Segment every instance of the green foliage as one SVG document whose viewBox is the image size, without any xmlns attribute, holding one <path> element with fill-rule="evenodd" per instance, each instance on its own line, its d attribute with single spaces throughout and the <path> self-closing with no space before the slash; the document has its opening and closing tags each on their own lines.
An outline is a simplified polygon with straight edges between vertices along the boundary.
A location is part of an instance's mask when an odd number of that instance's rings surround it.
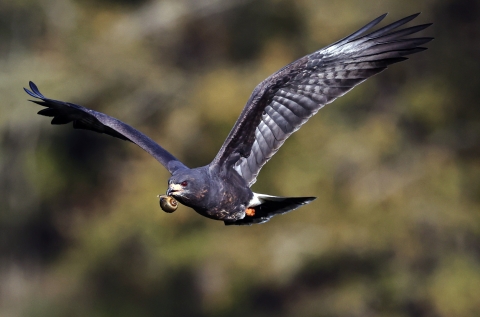
<svg viewBox="0 0 480 317">
<path fill-rule="evenodd" d="M 476 1 L 361 1 L 273 0 L 249 1 L 101 1 L 60 1 L 26 0 L 0 2 L 0 91 L 2 98 L 0 105 L 0 316 L 409 316 L 477 316 L 480 310 L 480 139 L 478 35 L 480 7 Z M 110 114 L 138 128 L 192 167 L 209 163 L 220 147 L 255 85 L 284 65 L 346 35 L 388 10 L 387 22 L 421 10 L 417 23 L 435 22 L 424 34 L 436 38 L 425 51 L 373 78 L 325 108 L 292 136 L 263 170 L 253 190 L 275 195 L 319 196 L 312 204 L 264 224 L 250 227 L 230 227 L 202 217 L 182 206 L 173 215 L 161 212 L 156 195 L 165 192 L 168 173 L 154 159 L 130 143 L 66 127 L 51 127 L 46 119 L 35 114 L 41 108 L 28 102 L 21 88 L 33 79 L 48 97 L 74 102 Z"/>
</svg>

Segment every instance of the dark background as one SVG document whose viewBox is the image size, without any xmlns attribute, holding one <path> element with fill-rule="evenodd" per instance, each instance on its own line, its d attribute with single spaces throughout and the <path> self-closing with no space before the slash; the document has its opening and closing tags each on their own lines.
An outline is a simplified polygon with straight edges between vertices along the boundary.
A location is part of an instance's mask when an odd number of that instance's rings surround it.
<svg viewBox="0 0 480 317">
<path fill-rule="evenodd" d="M 381 1 L 260 0 L 256 1 L 185 0 L 168 1 L 3 0 L 0 9 L 0 316 L 473 316 L 480 314 L 480 79 L 480 2 L 475 0 Z M 427 50 L 369 80 L 321 111 L 294 135 L 263 170 L 253 190 L 274 195 L 319 196 L 312 204 L 259 226 L 226 228 L 223 223 L 209 220 L 182 206 L 173 215 L 161 212 L 156 195 L 166 191 L 168 174 L 154 159 L 132 144 L 89 132 L 73 130 L 70 126 L 51 127 L 47 118 L 34 114 L 41 108 L 28 102 L 23 89 L 33 79 L 47 97 L 74 102 L 114 116 L 142 130 L 191 167 L 210 163 L 255 86 L 270 74 L 294 60 L 344 37 L 384 12 L 391 12 L 382 25 L 419 11 L 424 12 L 410 25 L 434 22 L 422 35 L 436 37 Z"/>
</svg>

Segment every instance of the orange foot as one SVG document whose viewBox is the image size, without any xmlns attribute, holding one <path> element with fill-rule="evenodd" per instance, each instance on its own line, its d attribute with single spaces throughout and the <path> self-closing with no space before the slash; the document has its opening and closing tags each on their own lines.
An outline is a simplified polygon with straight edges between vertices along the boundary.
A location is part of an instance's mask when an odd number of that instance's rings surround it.
<svg viewBox="0 0 480 317">
<path fill-rule="evenodd" d="M 253 208 L 247 208 L 245 212 L 247 216 L 254 216 L 255 214 L 255 209 Z"/>
</svg>

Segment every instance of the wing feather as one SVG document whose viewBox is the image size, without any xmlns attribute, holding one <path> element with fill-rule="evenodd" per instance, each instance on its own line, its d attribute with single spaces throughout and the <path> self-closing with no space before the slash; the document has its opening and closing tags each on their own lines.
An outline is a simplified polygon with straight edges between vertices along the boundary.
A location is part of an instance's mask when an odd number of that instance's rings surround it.
<svg viewBox="0 0 480 317">
<path fill-rule="evenodd" d="M 41 94 L 36 85 L 32 82 L 28 83 L 31 90 L 24 88 L 26 93 L 33 97 L 42 100 L 29 100 L 46 108 L 39 111 L 38 114 L 49 117 L 53 117 L 51 124 L 56 125 L 66 124 L 73 122 L 74 129 L 84 129 L 106 134 L 120 139 L 130 141 L 136 144 L 153 156 L 172 173 L 180 169 L 188 168 L 167 151 L 148 137 L 130 126 L 114 118 L 99 112 L 94 111 L 78 105 L 66 102 L 50 99 Z"/>
<path fill-rule="evenodd" d="M 229 135 L 211 165 L 233 167 L 252 186 L 261 168 L 278 150 L 288 137 L 297 130 L 312 116 L 325 105 L 330 103 L 370 77 L 384 70 L 390 65 L 408 59 L 404 56 L 420 52 L 426 49 L 420 46 L 432 40 L 430 37 L 404 38 L 425 29 L 432 24 L 424 24 L 397 30 L 396 29 L 414 19 L 418 14 L 411 15 L 381 28 L 366 35 L 362 35 L 383 20 L 384 14 L 348 36 L 328 46 L 302 58 L 284 67 L 259 84 L 255 89 Z"/>
</svg>

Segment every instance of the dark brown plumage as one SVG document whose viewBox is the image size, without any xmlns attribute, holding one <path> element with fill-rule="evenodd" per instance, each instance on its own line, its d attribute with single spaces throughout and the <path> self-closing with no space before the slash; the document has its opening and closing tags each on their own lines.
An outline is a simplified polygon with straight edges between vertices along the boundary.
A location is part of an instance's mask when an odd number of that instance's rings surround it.
<svg viewBox="0 0 480 317">
<path fill-rule="evenodd" d="M 275 215 L 288 212 L 312 201 L 315 197 L 277 197 L 253 193 L 250 189 L 264 164 L 274 155 L 289 136 L 297 130 L 322 107 L 338 98 L 368 78 L 384 70 L 390 65 L 407 59 L 405 56 L 426 50 L 420 46 L 430 41 L 431 37 L 409 38 L 405 37 L 427 28 L 431 24 L 425 24 L 393 31 L 419 15 L 412 15 L 363 36 L 362 35 L 384 19 L 386 13 L 347 37 L 300 59 L 286 66 L 266 79 L 255 88 L 240 116 L 215 158 L 208 166 L 190 169 L 155 142 L 140 132 L 120 121 L 104 114 L 73 104 L 44 97 L 31 81 L 30 90 L 24 89 L 31 96 L 42 101 L 32 101 L 46 108 L 37 113 L 46 116 L 53 117 L 52 124 L 65 124 L 73 121 L 74 128 L 91 130 L 133 142 L 155 157 L 171 174 L 167 195 L 175 198 L 181 203 L 192 208 L 200 214 L 213 219 L 223 220 L 226 224 L 241 225 L 266 222 Z M 169 211 L 173 208 L 164 204 Z"/>
</svg>

